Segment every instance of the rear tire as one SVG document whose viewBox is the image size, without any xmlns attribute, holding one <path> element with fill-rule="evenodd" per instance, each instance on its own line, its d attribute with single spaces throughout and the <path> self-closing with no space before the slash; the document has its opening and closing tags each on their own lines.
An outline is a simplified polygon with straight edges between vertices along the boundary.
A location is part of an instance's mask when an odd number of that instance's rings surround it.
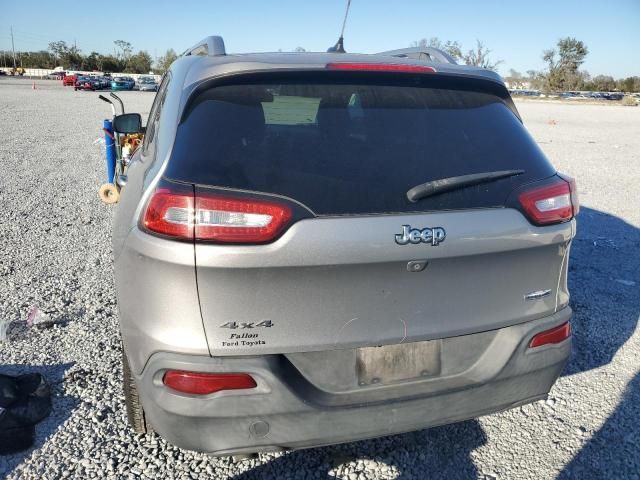
<svg viewBox="0 0 640 480">
<path fill-rule="evenodd" d="M 123 386 L 128 422 L 131 428 L 138 434 L 152 434 L 154 431 L 147 419 L 143 408 L 140 402 L 139 396 L 135 382 L 132 375 L 127 356 L 123 347 L 122 349 L 123 384 Z"/>
<path fill-rule="evenodd" d="M 253 453 L 249 454 L 242 454 L 232 455 L 231 458 L 233 463 L 236 464 L 241 463 L 246 460 L 249 460 L 258 458 L 260 456 L 256 453 Z"/>
</svg>

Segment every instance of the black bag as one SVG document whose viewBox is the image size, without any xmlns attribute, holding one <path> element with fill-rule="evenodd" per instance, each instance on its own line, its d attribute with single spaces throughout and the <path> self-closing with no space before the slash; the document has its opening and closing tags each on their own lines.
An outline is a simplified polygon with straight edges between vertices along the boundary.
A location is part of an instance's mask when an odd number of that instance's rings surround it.
<svg viewBox="0 0 640 480">
<path fill-rule="evenodd" d="M 0 374 L 0 454 L 5 454 L 17 452 L 27 449 L 32 445 L 35 439 L 35 425 L 49 415 L 51 411 L 51 395 L 49 386 L 43 376 L 37 373 L 33 373 L 14 377 Z"/>
</svg>

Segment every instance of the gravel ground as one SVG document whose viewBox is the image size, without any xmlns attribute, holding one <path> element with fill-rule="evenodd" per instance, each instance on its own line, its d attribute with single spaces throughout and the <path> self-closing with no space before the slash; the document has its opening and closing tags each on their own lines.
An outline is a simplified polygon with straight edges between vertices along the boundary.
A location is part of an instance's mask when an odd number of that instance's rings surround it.
<svg viewBox="0 0 640 480">
<path fill-rule="evenodd" d="M 100 135 L 101 120 L 110 116 L 109 107 L 97 99 L 97 94 L 63 89 L 58 82 L 40 82 L 37 91 L 25 80 L 0 78 L 0 319 L 11 322 L 8 341 L 0 344 L 1 372 L 40 371 L 54 384 L 53 414 L 37 427 L 36 447 L 17 455 L 0 457 L 0 476 L 14 479 L 101 478 L 338 478 L 342 479 L 475 478 L 615 478 L 638 479 L 640 470 L 640 394 L 638 317 L 640 312 L 640 202 L 637 188 L 640 183 L 640 108 L 527 102 L 518 104 L 526 124 L 558 169 L 578 178 L 582 206 L 578 235 L 571 253 L 570 280 L 574 311 L 575 355 L 547 400 L 476 420 L 387 438 L 284 454 L 268 455 L 234 464 L 227 458 L 212 458 L 172 447 L 157 437 L 133 435 L 126 425 L 122 390 L 117 316 L 112 279 L 110 236 L 113 208 L 98 201 L 97 190 L 105 177 L 102 151 L 94 142 Z M 24 319 L 31 305 L 38 305 L 58 324 L 48 329 L 25 328 Z M 149 112 L 153 94 L 128 92 L 122 94 L 129 111 Z"/>
</svg>

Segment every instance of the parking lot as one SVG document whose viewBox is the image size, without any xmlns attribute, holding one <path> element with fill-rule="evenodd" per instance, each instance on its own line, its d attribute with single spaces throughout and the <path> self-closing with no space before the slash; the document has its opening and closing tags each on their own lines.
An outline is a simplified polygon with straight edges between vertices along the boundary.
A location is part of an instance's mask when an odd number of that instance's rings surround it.
<svg viewBox="0 0 640 480">
<path fill-rule="evenodd" d="M 102 205 L 96 192 L 106 177 L 101 126 L 112 113 L 95 92 L 74 91 L 57 81 L 37 81 L 35 91 L 30 80 L 0 77 L 0 319 L 9 322 L 8 339 L 0 343 L 0 373 L 42 372 L 53 385 L 53 413 L 37 427 L 37 442 L 32 450 L 0 458 L 0 476 L 15 479 L 102 478 L 366 479 L 479 478 L 495 479 L 600 478 L 640 479 L 640 328 L 640 107 L 526 101 L 516 103 L 528 129 L 559 171 L 577 178 L 581 203 L 577 237 L 572 246 L 569 279 L 574 313 L 574 356 L 546 401 L 462 423 L 367 441 L 282 454 L 266 454 L 240 463 L 177 449 L 156 436 L 136 436 L 127 428 L 121 384 L 120 343 L 114 293 L 110 234 L 114 206 Z M 139 112 L 146 118 L 153 99 L 153 92 L 121 92 L 127 112 Z M 57 322 L 49 329 L 27 328 L 24 321 L 28 309 L 36 304 Z"/>
</svg>

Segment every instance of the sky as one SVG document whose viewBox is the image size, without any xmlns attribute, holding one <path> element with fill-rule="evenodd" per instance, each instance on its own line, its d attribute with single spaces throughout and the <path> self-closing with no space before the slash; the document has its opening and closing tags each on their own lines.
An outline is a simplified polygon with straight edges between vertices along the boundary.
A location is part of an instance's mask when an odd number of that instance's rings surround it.
<svg viewBox="0 0 640 480">
<path fill-rule="evenodd" d="M 295 1 L 220 0 L 198 1 L 138 0 L 131 2 L 108 1 L 95 3 L 63 0 L 0 0 L 0 50 L 11 50 L 10 29 L 13 25 L 16 50 L 45 50 L 49 42 L 59 40 L 76 45 L 84 52 L 114 53 L 114 40 L 121 39 L 131 42 L 135 50 L 146 50 L 154 57 L 162 55 L 168 48 L 173 48 L 179 53 L 209 35 L 223 35 L 228 52 L 290 51 L 300 46 L 310 51 L 324 51 L 337 40 L 347 0 Z M 557 0 L 553 1 L 441 0 L 411 1 L 353 0 L 345 32 L 345 49 L 350 52 L 372 53 L 411 46 L 411 42 L 424 38 L 438 37 L 442 40 L 460 41 L 464 50 L 474 48 L 477 38 L 492 50 L 491 57 L 503 61 L 498 71 L 505 76 L 511 68 L 521 72 L 543 69 L 542 51 L 554 47 L 561 37 L 572 36 L 583 41 L 590 51 L 582 68 L 594 75 L 607 74 L 619 78 L 640 74 L 640 0 Z"/>
</svg>

